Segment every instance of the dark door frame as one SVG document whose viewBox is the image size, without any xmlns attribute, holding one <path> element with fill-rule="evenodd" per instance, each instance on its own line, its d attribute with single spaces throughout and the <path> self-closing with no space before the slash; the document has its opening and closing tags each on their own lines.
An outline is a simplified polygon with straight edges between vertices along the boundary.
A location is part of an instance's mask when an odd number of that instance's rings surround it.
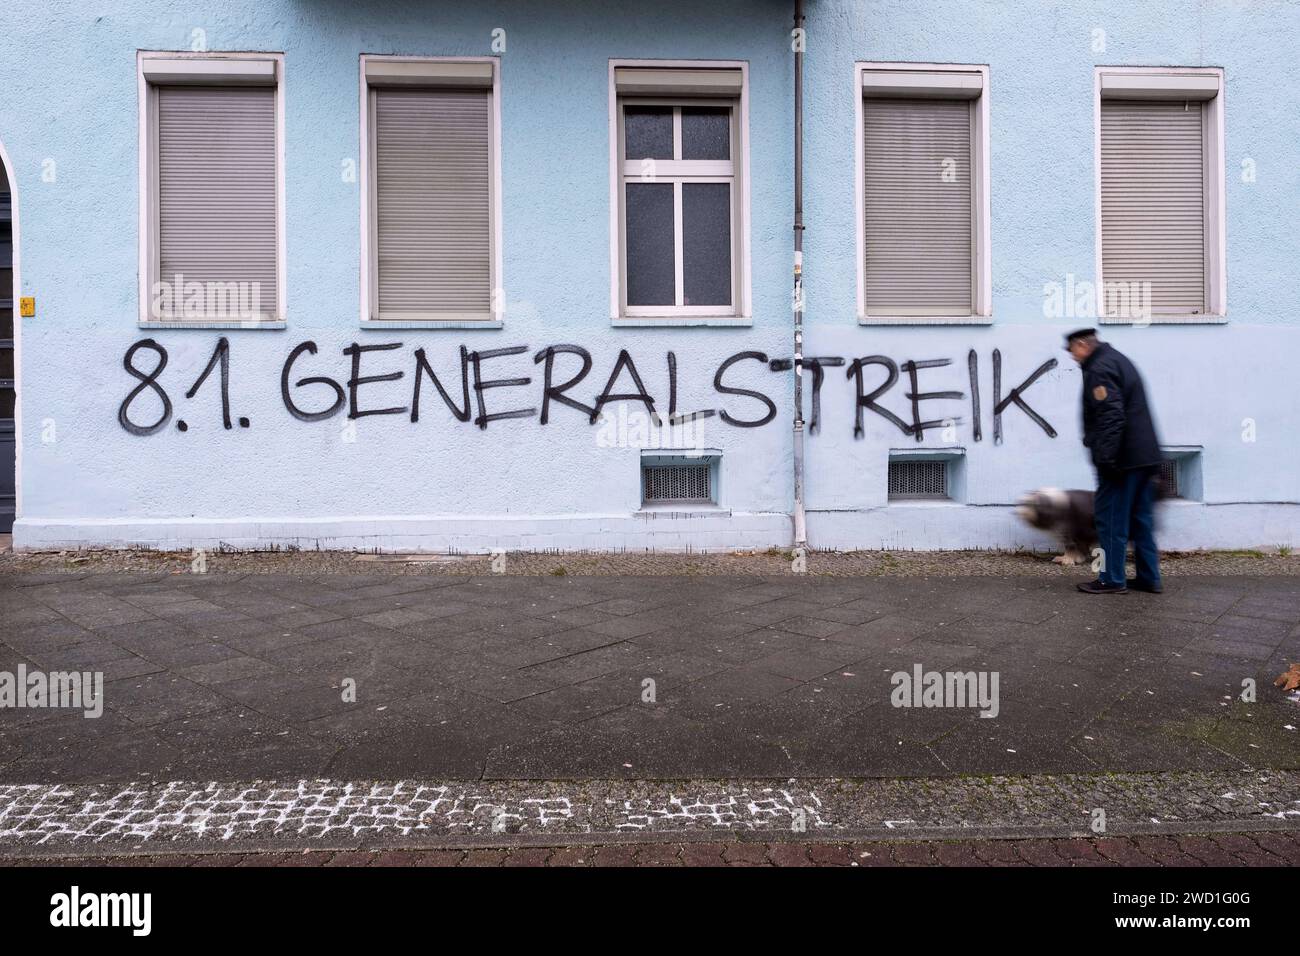
<svg viewBox="0 0 1300 956">
<path fill-rule="evenodd" d="M 0 389 L 12 389 L 14 401 L 13 418 L 0 418 L 0 469 L 13 469 L 13 495 L 12 500 L 0 490 L 0 533 L 11 533 L 13 522 L 20 511 L 21 485 L 19 479 L 21 459 L 20 398 L 20 352 L 21 324 L 19 304 L 21 289 L 19 274 L 19 225 L 17 187 L 13 166 L 2 143 L 0 143 L 0 175 L 8 181 L 8 203 L 0 202 L 0 223 L 8 224 L 10 235 L 8 255 L 0 248 L 0 259 L 9 258 L 8 262 L 0 261 L 0 267 L 12 268 L 12 289 L 9 297 L 0 301 L 0 308 L 8 310 L 12 318 L 12 330 L 0 329 L 0 349 L 12 352 L 13 369 L 11 377 L 0 377 Z M 10 445 L 13 449 L 11 458 L 4 445 Z M 5 374 L 0 367 L 0 376 Z"/>
</svg>

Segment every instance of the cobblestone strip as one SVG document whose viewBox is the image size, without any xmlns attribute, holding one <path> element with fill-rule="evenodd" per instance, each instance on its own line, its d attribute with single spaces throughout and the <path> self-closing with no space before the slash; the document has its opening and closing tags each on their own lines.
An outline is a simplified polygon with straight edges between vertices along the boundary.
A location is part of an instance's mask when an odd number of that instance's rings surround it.
<svg viewBox="0 0 1300 956">
<path fill-rule="evenodd" d="M 813 791 L 802 792 L 791 788 L 764 788 L 755 792 L 743 790 L 737 793 L 717 792 L 684 797 L 671 796 L 666 802 L 649 798 L 615 800 L 607 799 L 606 804 L 613 817 L 613 830 L 628 832 L 698 827 L 797 830 L 833 828 L 834 823 L 822 816 L 822 802 Z"/>
<path fill-rule="evenodd" d="M 813 842 L 712 842 L 458 849 L 228 853 L 111 857 L 0 858 L 0 866 L 118 866 L 363 867 L 417 866 L 422 867 L 611 867 L 748 866 L 771 867 L 835 866 L 839 867 L 920 866 L 961 867 L 1017 866 L 1272 867 L 1300 865 L 1300 831 L 1276 833 L 1212 834 L 1174 838 L 1128 837 L 964 841 L 823 843 Z"/>
<path fill-rule="evenodd" d="M 820 816 L 817 795 L 800 789 L 738 786 L 690 790 L 687 795 L 668 790 L 637 796 L 594 796 L 591 785 L 575 785 L 569 795 L 548 784 L 489 786 L 408 782 L 372 784 L 301 781 L 292 786 L 171 783 L 161 787 L 28 785 L 0 786 L 0 851 L 7 842 L 44 844 L 115 841 L 139 844 L 160 841 L 224 842 L 261 837 L 287 837 L 321 841 L 424 836 L 609 832 L 702 827 L 745 830 L 832 826 Z"/>
<path fill-rule="evenodd" d="M 1087 833 L 1102 810 L 1107 834 L 1130 835 L 1142 832 L 1187 832 L 1300 827 L 1300 771 L 1084 775 L 1005 778 L 851 781 L 646 783 L 642 782 L 351 783 L 322 780 L 291 783 L 124 785 L 0 785 L 0 849 L 96 844 L 143 848 L 153 844 L 204 847 L 275 841 L 286 845 L 374 845 L 471 838 L 478 842 L 527 842 L 573 835 L 660 839 L 676 832 L 801 835 L 825 839 L 837 834 L 870 839 L 888 833 L 901 839 Z"/>
<path fill-rule="evenodd" d="M 772 547 L 764 551 L 715 553 L 593 552 L 508 552 L 503 573 L 520 576 L 583 575 L 707 575 L 790 576 L 793 553 Z M 868 551 L 846 552 L 811 551 L 806 555 L 805 574 L 840 577 L 933 575 L 950 576 L 1028 575 L 1082 580 L 1087 574 L 1051 562 L 1055 549 L 1040 551 Z M 411 575 L 452 578 L 497 574 L 492 556 L 483 554 L 444 555 L 422 554 L 380 556 L 343 551 L 298 551 L 250 552 L 213 549 L 207 553 L 207 573 L 227 575 L 252 574 Z M 164 574 L 189 573 L 194 553 L 136 549 L 41 552 L 0 551 L 0 575 L 54 575 L 65 578 L 99 573 Z M 1167 552 L 1162 553 L 1162 575 L 1173 577 L 1190 574 L 1237 575 L 1300 575 L 1300 553 L 1249 551 Z"/>
</svg>

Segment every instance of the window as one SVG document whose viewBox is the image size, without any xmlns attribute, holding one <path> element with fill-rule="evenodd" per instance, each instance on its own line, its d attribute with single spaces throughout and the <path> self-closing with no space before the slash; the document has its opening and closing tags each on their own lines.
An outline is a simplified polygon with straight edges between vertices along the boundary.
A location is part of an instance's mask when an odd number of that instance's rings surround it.
<svg viewBox="0 0 1300 956">
<path fill-rule="evenodd" d="M 1098 106 L 1099 310 L 1104 321 L 1201 321 L 1225 314 L 1224 264 L 1222 72 L 1218 70 L 1097 69 Z"/>
<path fill-rule="evenodd" d="M 965 449 L 958 447 L 937 448 L 891 449 L 887 465 L 887 501 L 903 504 L 934 502 L 960 503 L 966 500 Z"/>
<path fill-rule="evenodd" d="M 946 462 L 935 460 L 931 461 L 891 460 L 888 465 L 888 498 L 893 499 L 948 499 L 948 467 Z"/>
<path fill-rule="evenodd" d="M 493 293 L 499 287 L 500 261 L 498 69 L 496 59 L 445 60 L 363 56 L 362 61 L 364 182 L 363 227 L 366 251 L 362 287 L 362 324 L 459 327 L 497 323 L 500 318 L 501 296 Z"/>
<path fill-rule="evenodd" d="M 614 318 L 733 319 L 745 315 L 744 222 L 743 70 L 739 68 L 696 69 L 616 67 L 613 72 L 616 93 L 614 195 L 617 294 Z"/>
<path fill-rule="evenodd" d="M 284 319 L 283 148 L 282 59 L 275 55 L 140 54 L 138 62 L 141 93 L 141 323 L 147 325 L 225 327 L 278 326 Z"/>
<path fill-rule="evenodd" d="M 1203 487 L 1202 446 L 1162 446 L 1164 458 L 1161 463 L 1159 476 L 1160 486 L 1159 493 L 1168 498 L 1195 501 L 1204 501 Z"/>
<path fill-rule="evenodd" d="M 1178 478 L 1178 462 L 1173 459 L 1165 459 L 1160 462 L 1158 479 L 1166 496 L 1170 498 L 1177 498 L 1181 497 Z"/>
<path fill-rule="evenodd" d="M 674 505 L 679 507 L 688 505 L 714 507 L 718 505 L 718 480 L 721 458 L 719 453 L 649 454 L 643 452 L 641 459 L 641 496 L 643 509 Z"/>
<path fill-rule="evenodd" d="M 713 502 L 710 478 L 711 467 L 706 463 L 685 463 L 681 464 L 643 464 L 643 502 L 675 502 L 680 501 Z"/>
<path fill-rule="evenodd" d="M 991 313 L 989 235 L 987 68 L 981 67 L 949 67 L 860 64 L 858 113 L 859 283 L 859 317 L 866 323 L 931 323 L 986 321 Z"/>
</svg>

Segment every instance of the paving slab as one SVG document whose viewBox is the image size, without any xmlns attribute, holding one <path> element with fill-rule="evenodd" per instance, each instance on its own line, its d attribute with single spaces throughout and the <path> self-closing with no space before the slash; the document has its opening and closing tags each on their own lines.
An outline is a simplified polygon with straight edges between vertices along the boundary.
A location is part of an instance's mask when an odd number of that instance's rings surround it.
<svg viewBox="0 0 1300 956">
<path fill-rule="evenodd" d="M 1273 677 L 1300 658 L 1300 575 L 1282 573 L 1171 574 L 1165 595 L 1079 595 L 1068 572 L 1003 575 L 682 574 L 561 576 L 215 571 L 204 574 L 85 570 L 36 574 L 9 563 L 0 569 L 0 670 L 83 671 L 104 675 L 104 717 L 89 720 L 54 709 L 0 708 L 0 780 L 27 783 L 173 782 L 177 767 L 202 780 L 241 780 L 253 765 L 262 779 L 307 773 L 369 779 L 622 779 L 864 777 L 1300 768 L 1300 705 L 1272 685 Z M 262 729 L 238 746 L 218 747 L 185 729 L 212 726 L 217 741 L 228 714 Z M 952 696 L 967 678 L 997 681 L 997 712 L 980 718 L 976 702 Z M 940 680 L 940 697 L 900 701 L 895 694 L 918 671 Z"/>
</svg>

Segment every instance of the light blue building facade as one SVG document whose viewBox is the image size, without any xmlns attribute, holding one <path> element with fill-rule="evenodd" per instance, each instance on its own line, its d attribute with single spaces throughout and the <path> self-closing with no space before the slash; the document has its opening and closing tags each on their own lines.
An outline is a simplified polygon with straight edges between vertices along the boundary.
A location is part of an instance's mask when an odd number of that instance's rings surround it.
<svg viewBox="0 0 1300 956">
<path fill-rule="evenodd" d="M 792 36 L 792 2 L 376 4 L 322 0 L 86 4 L 13 0 L 0 11 L 0 147 L 14 197 L 17 548 L 49 547 L 722 550 L 790 545 L 793 532 L 793 45 L 804 44 L 804 354 L 821 362 L 804 370 L 807 538 L 813 549 L 1051 547 L 1051 539 L 1014 518 L 1017 497 L 1038 486 L 1092 487 L 1093 474 L 1080 440 L 1080 372 L 1061 348 L 1064 331 L 1094 325 L 1143 369 L 1181 496 L 1163 508 L 1162 545 L 1183 549 L 1300 546 L 1300 238 L 1299 4 L 1290 1 L 1004 2 L 806 0 L 805 34 Z M 233 320 L 204 305 L 200 318 L 155 295 L 173 263 L 211 272 L 213 261 L 260 280 L 260 307 Z M 1156 288 L 1132 286 L 1143 308 L 1107 316 L 1107 278 L 1143 279 L 1149 268 Z M 242 148 L 234 173 L 220 163 L 229 142 Z"/>
</svg>

